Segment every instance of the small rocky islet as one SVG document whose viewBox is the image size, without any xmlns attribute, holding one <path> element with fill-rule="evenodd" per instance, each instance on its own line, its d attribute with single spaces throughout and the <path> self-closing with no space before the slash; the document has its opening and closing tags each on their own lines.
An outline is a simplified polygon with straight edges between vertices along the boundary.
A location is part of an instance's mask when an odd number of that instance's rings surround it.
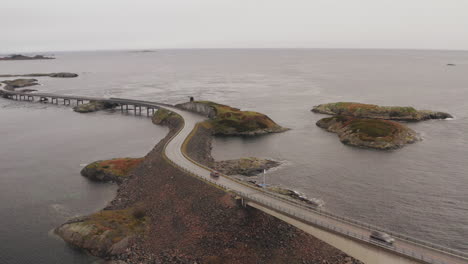
<svg viewBox="0 0 468 264">
<path fill-rule="evenodd" d="M 45 60 L 56 59 L 53 57 L 49 57 L 42 55 L 28 56 L 20 54 L 15 54 L 5 57 L 0 57 L 0 61 L 5 61 L 22 60 Z"/>
<path fill-rule="evenodd" d="M 333 115 L 333 117 L 323 118 L 316 123 L 317 126 L 331 132 L 337 133 L 340 140 L 343 144 L 359 147 L 386 150 L 401 148 L 407 144 L 413 143 L 422 139 L 416 132 L 405 125 L 395 121 L 420 121 L 432 119 L 442 119 L 453 118 L 450 114 L 443 112 L 438 112 L 426 110 L 417 110 L 412 107 L 386 106 L 381 106 L 370 104 L 366 104 L 351 102 L 339 102 L 337 103 L 322 104 L 314 107 L 311 111 L 317 113 Z"/>
</svg>

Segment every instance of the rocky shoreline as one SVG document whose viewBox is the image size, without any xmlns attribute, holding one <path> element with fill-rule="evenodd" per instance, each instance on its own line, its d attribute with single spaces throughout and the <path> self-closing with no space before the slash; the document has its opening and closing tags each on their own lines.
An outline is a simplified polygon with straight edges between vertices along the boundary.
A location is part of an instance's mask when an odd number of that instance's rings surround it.
<svg viewBox="0 0 468 264">
<path fill-rule="evenodd" d="M 181 126 L 180 117 L 169 114 L 170 118 L 157 121 L 170 127 L 169 134 L 154 147 L 135 168 L 129 171 L 120 183 L 117 195 L 106 208 L 96 214 L 71 220 L 56 229 L 56 233 L 69 243 L 114 263 L 122 264 L 127 263 L 237 263 L 241 264 L 260 263 L 328 263 L 332 264 L 353 263 L 361 263 L 342 252 L 299 230 L 275 218 L 255 209 L 241 207 L 233 196 L 209 185 L 175 168 L 167 162 L 162 154 L 163 146 Z M 190 146 L 204 145 L 211 146 L 194 134 Z M 210 156 L 198 153 L 200 159 L 209 160 Z"/>
</svg>

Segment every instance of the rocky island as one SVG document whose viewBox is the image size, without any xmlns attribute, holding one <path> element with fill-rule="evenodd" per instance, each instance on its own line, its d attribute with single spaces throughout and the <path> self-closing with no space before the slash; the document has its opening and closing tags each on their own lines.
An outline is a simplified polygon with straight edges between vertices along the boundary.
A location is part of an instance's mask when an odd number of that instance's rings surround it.
<svg viewBox="0 0 468 264">
<path fill-rule="evenodd" d="M 224 105 L 208 101 L 197 101 L 177 105 L 175 106 L 182 109 L 194 112 L 200 113 L 210 118 L 206 123 L 214 135 L 237 136 L 249 136 L 283 132 L 289 130 L 277 124 L 267 116 L 258 112 L 248 111 L 242 111 L 239 109 Z"/>
<path fill-rule="evenodd" d="M 402 124 L 392 121 L 380 119 L 375 119 L 357 118 L 349 116 L 333 116 L 335 117 L 323 118 L 317 122 L 317 126 L 327 130 L 327 131 L 337 133 L 341 142 L 348 145 L 385 150 L 396 149 L 404 146 L 404 145 L 418 141 L 420 138 L 416 132 Z"/>
<path fill-rule="evenodd" d="M 0 57 L 0 61 L 4 61 L 19 60 L 45 60 L 54 59 L 56 58 L 44 56 L 43 55 L 27 56 L 19 54 L 14 54 L 7 57 Z"/>
<path fill-rule="evenodd" d="M 335 103 L 331 103 L 318 105 L 313 107 L 312 112 L 331 115 L 353 116 L 359 118 L 365 118 L 382 119 L 404 121 L 419 121 L 431 119 L 440 119 L 453 118 L 450 114 L 442 112 L 438 112 L 426 110 L 417 110 L 412 107 L 386 106 L 381 106 L 370 104 L 366 104 L 351 102 L 339 102 Z"/>
</svg>

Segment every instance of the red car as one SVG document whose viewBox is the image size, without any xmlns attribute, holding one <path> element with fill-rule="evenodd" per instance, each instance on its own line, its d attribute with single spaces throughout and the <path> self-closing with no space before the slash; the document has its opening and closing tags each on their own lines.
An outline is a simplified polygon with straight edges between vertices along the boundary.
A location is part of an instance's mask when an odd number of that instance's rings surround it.
<svg viewBox="0 0 468 264">
<path fill-rule="evenodd" d="M 211 177 L 218 178 L 220 177 L 220 173 L 215 171 L 212 171 L 210 174 Z"/>
</svg>

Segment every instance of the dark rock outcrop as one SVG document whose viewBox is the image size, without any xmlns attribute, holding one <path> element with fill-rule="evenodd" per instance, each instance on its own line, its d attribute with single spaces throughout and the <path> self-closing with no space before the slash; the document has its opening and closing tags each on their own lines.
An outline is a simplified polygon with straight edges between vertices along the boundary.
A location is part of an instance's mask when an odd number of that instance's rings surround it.
<svg viewBox="0 0 468 264">
<path fill-rule="evenodd" d="M 370 148 L 385 150 L 400 148 L 407 144 L 417 142 L 420 138 L 417 133 L 411 129 L 400 123 L 392 121 L 380 119 L 368 119 L 356 118 L 348 116 L 333 116 L 335 117 L 326 118 L 319 120 L 316 125 L 330 132 L 337 133 L 341 142 L 345 144 L 359 147 Z"/>
<path fill-rule="evenodd" d="M 331 103 L 318 105 L 313 107 L 312 112 L 332 115 L 351 116 L 359 118 L 367 118 L 380 119 L 404 121 L 419 121 L 431 119 L 440 119 L 453 118 L 450 114 L 442 112 L 438 112 L 426 110 L 417 110 L 412 107 L 381 106 L 376 105 L 351 102 L 340 102 L 336 103 Z"/>
</svg>

